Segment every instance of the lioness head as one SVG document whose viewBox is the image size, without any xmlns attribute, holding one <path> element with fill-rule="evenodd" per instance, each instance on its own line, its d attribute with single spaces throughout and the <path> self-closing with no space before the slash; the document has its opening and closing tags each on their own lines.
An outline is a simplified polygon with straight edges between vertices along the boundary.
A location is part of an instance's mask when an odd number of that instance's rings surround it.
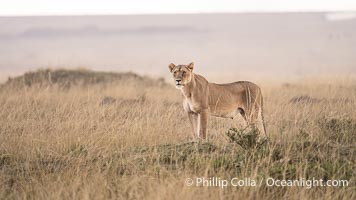
<svg viewBox="0 0 356 200">
<path fill-rule="evenodd" d="M 170 72 L 172 73 L 174 81 L 175 81 L 176 88 L 179 89 L 183 88 L 186 85 L 191 82 L 193 76 L 193 72 L 194 64 L 193 62 L 187 65 L 176 65 L 172 63 L 169 66 Z"/>
</svg>

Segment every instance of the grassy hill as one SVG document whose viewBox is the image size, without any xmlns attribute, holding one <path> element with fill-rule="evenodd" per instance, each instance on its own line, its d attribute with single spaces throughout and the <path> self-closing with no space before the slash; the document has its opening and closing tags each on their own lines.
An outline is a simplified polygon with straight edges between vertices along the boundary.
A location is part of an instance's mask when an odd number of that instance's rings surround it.
<svg viewBox="0 0 356 200">
<path fill-rule="evenodd" d="M 130 73 L 110 73 L 75 70 L 42 70 L 14 78 L 5 83 L 0 91 L 0 185 L 0 199 L 210 199 L 355 199 L 356 163 L 355 133 L 356 127 L 356 92 L 356 80 L 351 78 L 322 80 L 315 78 L 282 85 L 261 84 L 265 102 L 265 117 L 270 143 L 259 146 L 250 143 L 251 133 L 243 131 L 243 124 L 240 119 L 234 120 L 210 117 L 209 121 L 208 141 L 190 142 L 191 128 L 186 115 L 182 110 L 180 93 L 172 86 L 162 87 L 162 81 L 140 76 Z M 334 179 L 336 186 L 291 186 L 285 187 L 269 186 L 266 181 L 271 178 L 278 180 L 309 180 L 316 179 L 326 181 Z M 197 183 L 198 178 L 215 178 L 231 181 L 234 177 L 244 181 L 246 186 L 209 187 Z M 188 186 L 189 180 L 193 180 L 193 185 Z M 251 185 L 252 180 L 257 182 L 256 186 Z"/>
<path fill-rule="evenodd" d="M 68 89 L 74 86 L 106 85 L 111 84 L 139 84 L 149 86 L 161 86 L 166 85 L 163 79 L 156 80 L 148 77 L 144 77 L 131 72 L 120 73 L 112 72 L 106 72 L 92 71 L 84 69 L 79 69 L 75 70 L 69 69 L 58 69 L 54 70 L 50 69 L 43 69 L 32 72 L 28 72 L 20 76 L 12 78 L 8 78 L 8 81 L 1 86 L 6 87 L 15 87 L 13 88 L 32 87 L 55 86 L 64 89 Z"/>
</svg>

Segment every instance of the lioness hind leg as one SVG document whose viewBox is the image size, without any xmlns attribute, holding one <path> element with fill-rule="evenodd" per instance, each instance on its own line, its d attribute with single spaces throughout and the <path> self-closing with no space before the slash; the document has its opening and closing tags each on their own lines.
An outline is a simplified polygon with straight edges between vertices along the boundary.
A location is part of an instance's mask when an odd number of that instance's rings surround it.
<svg viewBox="0 0 356 200">
<path fill-rule="evenodd" d="M 259 108 L 257 122 L 256 120 L 258 131 L 259 129 L 260 134 L 259 139 L 259 143 L 265 143 L 263 142 L 268 141 L 268 137 L 266 131 L 264 121 L 263 115 L 262 111 L 263 112 L 262 108 Z"/>
<path fill-rule="evenodd" d="M 257 104 L 255 104 L 253 111 L 251 114 L 251 120 L 250 124 L 259 131 L 259 137 L 258 141 L 261 142 L 263 142 L 267 140 L 268 139 L 266 134 L 265 125 L 264 127 L 263 111 L 261 106 Z"/>
<path fill-rule="evenodd" d="M 246 113 L 243 109 L 239 108 L 240 113 L 244 119 L 246 123 L 246 128 L 249 130 L 253 129 L 257 129 L 259 133 L 257 141 L 259 143 L 261 143 L 267 139 L 266 132 L 265 132 L 263 119 L 262 110 L 260 107 L 256 106 L 252 109 L 250 113 Z"/>
</svg>

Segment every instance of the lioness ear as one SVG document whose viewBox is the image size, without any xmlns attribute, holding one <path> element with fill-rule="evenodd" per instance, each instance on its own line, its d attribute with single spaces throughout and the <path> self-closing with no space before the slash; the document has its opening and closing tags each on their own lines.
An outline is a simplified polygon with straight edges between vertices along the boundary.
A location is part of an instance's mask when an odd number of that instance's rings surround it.
<svg viewBox="0 0 356 200">
<path fill-rule="evenodd" d="M 168 66 L 170 70 L 171 73 L 176 66 L 172 63 L 170 64 L 168 65 L 170 66 Z"/>
<path fill-rule="evenodd" d="M 194 67 L 194 62 L 192 62 L 186 67 L 191 71 L 193 71 Z"/>
</svg>

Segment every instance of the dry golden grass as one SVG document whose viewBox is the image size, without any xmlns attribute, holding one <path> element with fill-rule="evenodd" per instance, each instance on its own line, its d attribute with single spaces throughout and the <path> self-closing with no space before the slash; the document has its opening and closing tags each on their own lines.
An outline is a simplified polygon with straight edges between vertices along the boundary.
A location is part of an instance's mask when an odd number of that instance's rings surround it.
<svg viewBox="0 0 356 200">
<path fill-rule="evenodd" d="M 191 129 L 181 106 L 179 92 L 173 87 L 139 84 L 132 80 L 124 84 L 93 84 L 62 89 L 54 86 L 29 87 L 21 88 L 3 87 L 0 92 L 0 199 L 7 199 L 226 199 L 274 199 L 278 198 L 299 199 L 356 199 L 355 177 L 356 165 L 356 81 L 353 77 L 337 80 L 310 79 L 288 84 L 277 84 L 259 83 L 262 87 L 265 98 L 265 116 L 270 143 L 260 148 L 243 148 L 228 138 L 225 134 L 229 128 L 239 126 L 240 122 L 226 119 L 210 118 L 208 137 L 208 141 L 200 143 L 188 143 Z M 209 187 L 185 186 L 185 180 L 189 177 L 219 177 L 223 179 L 230 179 L 234 177 L 257 179 L 271 177 L 283 179 L 313 178 L 324 179 L 342 179 L 349 180 L 349 185 L 345 187 L 269 187 L 265 185 L 253 187 Z M 101 100 L 108 95 L 116 100 L 100 105 Z"/>
</svg>

